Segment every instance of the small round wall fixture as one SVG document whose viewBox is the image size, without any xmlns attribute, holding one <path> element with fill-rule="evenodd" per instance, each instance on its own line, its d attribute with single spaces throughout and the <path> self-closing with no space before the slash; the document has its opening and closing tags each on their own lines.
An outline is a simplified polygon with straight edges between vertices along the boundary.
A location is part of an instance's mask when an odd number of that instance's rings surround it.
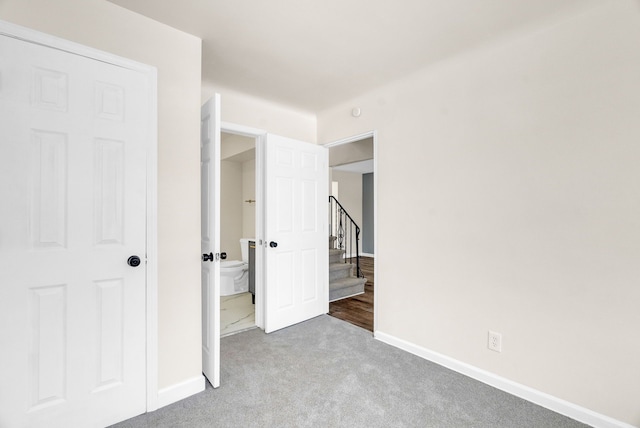
<svg viewBox="0 0 640 428">
<path fill-rule="evenodd" d="M 353 117 L 360 117 L 361 113 L 361 109 L 357 107 L 353 108 L 351 113 Z"/>
</svg>

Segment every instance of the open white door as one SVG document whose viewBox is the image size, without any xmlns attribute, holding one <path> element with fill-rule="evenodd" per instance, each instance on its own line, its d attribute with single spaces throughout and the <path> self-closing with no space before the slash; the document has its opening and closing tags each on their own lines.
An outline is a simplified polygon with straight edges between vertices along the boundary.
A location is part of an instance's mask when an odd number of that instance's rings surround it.
<svg viewBox="0 0 640 428">
<path fill-rule="evenodd" d="M 265 265 L 265 329 L 267 333 L 289 326 L 328 312 L 328 237 L 327 226 L 328 176 L 328 150 L 324 147 L 267 133 L 265 141 Z"/>
<path fill-rule="evenodd" d="M 84 55 L 71 53 L 77 47 L 47 47 L 43 41 L 32 43 L 0 33 L 0 347 L 0 427 L 104 427 L 146 411 L 146 150 L 151 143 L 152 111 L 152 83 L 145 74 L 103 60 L 94 60 Z"/>
<path fill-rule="evenodd" d="M 202 355 L 203 372 L 213 387 L 218 387 L 220 383 L 220 266 L 219 258 L 220 238 L 220 172 L 218 167 L 220 155 L 220 95 L 216 94 L 201 107 L 201 239 L 202 261 L 201 275 L 202 287 Z"/>
</svg>

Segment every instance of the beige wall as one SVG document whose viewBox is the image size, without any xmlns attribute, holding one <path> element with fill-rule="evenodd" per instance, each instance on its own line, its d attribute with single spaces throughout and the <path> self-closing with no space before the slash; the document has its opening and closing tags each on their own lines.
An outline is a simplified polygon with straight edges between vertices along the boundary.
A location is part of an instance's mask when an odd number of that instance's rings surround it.
<svg viewBox="0 0 640 428">
<path fill-rule="evenodd" d="M 378 158 L 377 272 L 378 330 L 616 419 L 640 426 L 640 343 L 638 332 L 640 324 L 640 196 L 640 15 L 637 1 L 604 1 L 595 9 L 493 46 L 462 55 L 323 112 L 318 117 L 320 144 L 374 129 L 378 130 Z M 487 330 L 503 333 L 503 353 L 487 350 Z M 360 119 L 347 114 L 356 105 L 363 110 Z M 420 269 L 396 269 L 408 265 Z"/>
<path fill-rule="evenodd" d="M 222 252 L 227 252 L 227 260 L 241 260 L 240 238 L 243 238 L 243 215 L 244 205 L 242 196 L 243 186 L 243 172 L 242 163 L 229 161 L 220 161 L 221 171 L 221 183 L 220 202 L 221 206 L 220 217 L 220 248 Z"/>
<path fill-rule="evenodd" d="M 240 135 L 221 132 L 221 137 L 220 158 L 223 160 L 234 156 L 255 148 L 255 140 L 256 139 Z"/>
<path fill-rule="evenodd" d="M 201 44 L 199 39 L 128 11 L 103 0 L 1 0 L 0 5 L 0 19 L 21 25 L 157 67 L 158 71 L 159 199 L 158 217 L 159 263 L 158 305 L 159 315 L 159 388 L 170 386 L 201 374 L 200 259 L 199 125 Z"/>
<path fill-rule="evenodd" d="M 255 159 L 242 162 L 242 178 L 243 182 L 242 187 L 242 198 L 243 202 L 242 219 L 243 224 L 242 231 L 243 238 L 255 238 L 256 234 L 256 203 L 248 203 L 243 201 L 252 200 L 256 201 L 256 164 Z"/>
<path fill-rule="evenodd" d="M 257 98 L 203 82 L 201 98 L 203 104 L 217 92 L 221 94 L 221 117 L 222 121 L 254 128 L 280 135 L 316 144 L 316 114 L 290 108 L 277 103 Z"/>
<path fill-rule="evenodd" d="M 243 162 L 221 161 L 221 250 L 227 253 L 228 260 L 241 260 L 242 255 L 239 239 L 244 238 L 255 238 L 255 203 L 250 204 L 244 201 L 256 199 L 255 188 L 255 160 L 250 160 Z"/>
<path fill-rule="evenodd" d="M 243 238 L 255 238 L 256 204 L 245 202 L 249 200 L 256 201 L 255 166 L 256 139 L 222 132 L 221 157 L 223 166 L 221 172 L 222 176 L 221 209 L 221 239 L 222 251 L 226 251 L 230 260 L 241 260 L 241 252 L 239 240 Z"/>
</svg>

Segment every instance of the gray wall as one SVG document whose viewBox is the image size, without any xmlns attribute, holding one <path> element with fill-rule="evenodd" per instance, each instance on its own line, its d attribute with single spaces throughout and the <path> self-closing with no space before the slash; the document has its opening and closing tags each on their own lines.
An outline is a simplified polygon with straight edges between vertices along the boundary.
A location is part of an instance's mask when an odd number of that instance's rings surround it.
<svg viewBox="0 0 640 428">
<path fill-rule="evenodd" d="M 362 252 L 372 254 L 374 254 L 374 183 L 374 174 L 372 173 L 362 174 Z"/>
</svg>

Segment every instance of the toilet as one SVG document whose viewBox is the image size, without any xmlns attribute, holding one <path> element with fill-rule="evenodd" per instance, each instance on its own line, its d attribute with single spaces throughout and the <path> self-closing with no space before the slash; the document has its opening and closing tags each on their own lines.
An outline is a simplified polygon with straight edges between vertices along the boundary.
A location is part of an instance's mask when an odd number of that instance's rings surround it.
<svg viewBox="0 0 640 428">
<path fill-rule="evenodd" d="M 222 261 L 220 271 L 221 284 L 220 293 L 221 296 L 228 296 L 241 293 L 248 292 L 249 285 L 248 276 L 249 266 L 248 261 L 249 257 L 248 246 L 249 241 L 253 241 L 255 239 L 243 238 L 240 241 L 242 260 L 238 260 Z"/>
</svg>

